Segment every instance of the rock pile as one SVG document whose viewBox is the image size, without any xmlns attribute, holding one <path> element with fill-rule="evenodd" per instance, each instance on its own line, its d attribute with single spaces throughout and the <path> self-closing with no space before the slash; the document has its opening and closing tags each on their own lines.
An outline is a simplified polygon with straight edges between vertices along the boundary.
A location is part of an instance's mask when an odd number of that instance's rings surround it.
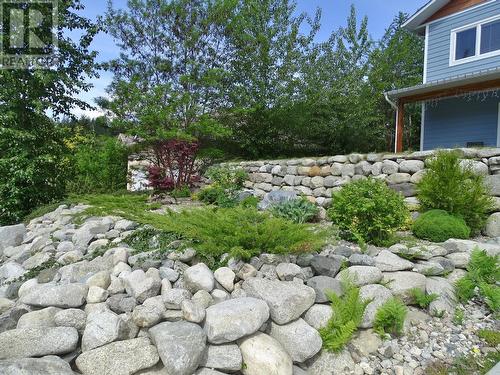
<svg viewBox="0 0 500 375">
<path fill-rule="evenodd" d="M 192 249 L 166 254 L 163 258 L 147 261 L 147 254 L 138 261 L 134 250 L 122 242 L 136 227 L 135 223 L 115 217 L 94 217 L 77 226 L 71 216 L 84 210 L 85 206 L 61 207 L 54 212 L 32 221 L 28 226 L 20 225 L 0 228 L 0 374 L 65 374 L 112 375 L 128 374 L 211 375 L 231 373 L 250 375 L 275 374 L 423 374 L 426 363 L 439 359 L 449 360 L 480 343 L 474 333 L 477 328 L 492 327 L 495 323 L 477 306 L 470 304 L 464 331 L 450 322 L 456 306 L 452 286 L 453 281 L 462 276 L 472 249 L 478 244 L 474 241 L 450 240 L 440 245 L 394 246 L 387 249 L 371 247 L 363 254 L 357 246 L 346 243 L 328 246 L 319 254 L 306 254 L 298 256 L 265 254 L 245 262 L 234 260 L 213 272 L 198 260 Z M 328 289 L 342 294 L 341 280 L 348 274 L 361 288 L 362 297 L 371 300 L 363 317 L 362 329 L 344 352 L 334 354 L 321 350 L 322 341 L 318 330 L 325 326 L 332 313 L 326 297 Z M 411 310 L 405 337 L 383 343 L 371 329 L 376 309 L 394 294 L 409 302 L 412 287 L 440 295 L 429 307 L 429 314 L 415 309 Z M 490 253 L 500 253 L 500 244 L 494 242 L 479 244 Z M 444 313 L 444 318 L 430 317 Z"/>
</svg>

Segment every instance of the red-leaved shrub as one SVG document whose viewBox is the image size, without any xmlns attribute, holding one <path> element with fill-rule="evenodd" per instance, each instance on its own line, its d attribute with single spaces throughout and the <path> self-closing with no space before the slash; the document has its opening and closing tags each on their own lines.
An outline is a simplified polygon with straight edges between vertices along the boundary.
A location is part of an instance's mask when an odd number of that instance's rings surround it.
<svg viewBox="0 0 500 375">
<path fill-rule="evenodd" d="M 155 142 L 152 148 L 154 154 L 153 165 L 149 168 L 148 172 L 149 185 L 156 190 L 172 190 L 186 186 L 190 186 L 195 182 L 199 180 L 199 174 L 195 163 L 197 153 L 199 149 L 199 143 L 195 141 L 189 141 L 174 139 Z"/>
</svg>

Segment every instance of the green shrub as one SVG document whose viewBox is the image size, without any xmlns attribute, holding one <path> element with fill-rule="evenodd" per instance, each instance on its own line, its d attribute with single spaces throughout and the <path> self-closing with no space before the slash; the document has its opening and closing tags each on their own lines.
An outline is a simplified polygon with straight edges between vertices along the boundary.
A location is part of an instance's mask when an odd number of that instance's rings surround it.
<svg viewBox="0 0 500 375">
<path fill-rule="evenodd" d="M 74 175 L 68 186 L 69 192 L 79 194 L 113 192 L 125 189 L 127 181 L 127 149 L 116 138 L 102 137 L 92 137 L 76 146 L 73 159 L 74 161 Z"/>
<path fill-rule="evenodd" d="M 332 292 L 327 294 L 331 302 L 332 316 L 325 327 L 319 331 L 323 341 L 323 347 L 329 351 L 341 351 L 349 341 L 358 328 L 361 323 L 366 307 L 370 302 L 370 300 L 365 301 L 360 298 L 360 289 L 349 282 L 343 282 L 344 295 L 340 297 Z"/>
<path fill-rule="evenodd" d="M 207 170 L 206 175 L 211 181 L 211 185 L 204 187 L 197 195 L 197 199 L 205 203 L 227 208 L 236 206 L 239 203 L 238 198 L 239 192 L 242 188 L 243 184 L 247 177 L 247 173 L 241 169 L 235 168 L 217 166 L 215 167 L 211 167 Z"/>
<path fill-rule="evenodd" d="M 453 318 L 453 323 L 457 325 L 462 325 L 465 317 L 465 315 L 464 311 L 456 307 Z"/>
<path fill-rule="evenodd" d="M 401 195 L 392 190 L 383 182 L 373 179 L 364 179 L 349 184 L 333 194 L 333 201 L 328 213 L 333 222 L 337 225 L 347 239 L 383 245 L 390 239 L 394 232 L 404 226 L 409 216 L 408 210 Z"/>
<path fill-rule="evenodd" d="M 238 207 L 232 208 L 212 208 L 208 207 L 184 211 L 180 213 L 171 213 L 162 218 L 162 226 L 192 241 L 192 245 L 203 259 L 211 265 L 215 265 L 223 254 L 228 253 L 232 256 L 248 259 L 252 256 L 264 253 L 302 253 L 318 250 L 323 245 L 328 233 L 323 230 L 316 230 L 305 224 L 296 224 L 280 218 L 272 218 L 269 214 L 260 212 L 255 209 Z"/>
<path fill-rule="evenodd" d="M 270 207 L 270 211 L 273 216 L 283 218 L 290 221 L 297 223 L 304 223 L 312 221 L 319 212 L 319 208 L 313 203 L 309 201 L 305 198 L 290 200 L 277 204 L 275 204 Z"/>
<path fill-rule="evenodd" d="M 402 332 L 407 312 L 407 308 L 401 300 L 397 298 L 391 298 L 385 302 L 382 306 L 380 306 L 375 315 L 374 324 L 374 330 L 381 335 L 388 334 L 400 335 Z"/>
<path fill-rule="evenodd" d="M 219 166 L 214 166 L 207 169 L 206 175 L 211 181 L 211 183 L 221 187 L 224 189 L 237 190 L 242 188 L 244 182 L 249 175 L 243 170 L 239 168 L 235 168 Z"/>
<path fill-rule="evenodd" d="M 499 345 L 500 345 L 500 333 L 499 331 L 484 329 L 482 329 L 477 332 L 477 336 L 487 342 L 489 346 L 495 347 Z"/>
<path fill-rule="evenodd" d="M 464 166 L 460 164 L 460 160 L 459 153 L 452 151 L 442 151 L 437 153 L 436 157 L 429 161 L 426 172 L 418 185 L 418 197 L 423 212 L 434 209 L 441 209 L 455 216 L 463 218 L 473 233 L 477 233 L 483 228 L 489 212 L 492 206 L 492 199 L 489 195 L 487 189 L 484 184 L 484 177 L 475 174 L 468 165 Z"/>
<path fill-rule="evenodd" d="M 0 226 L 16 223 L 20 221 L 35 208 L 58 201 L 64 196 L 69 175 L 69 151 L 63 141 L 64 136 L 61 129 L 55 127 L 53 122 L 44 116 L 39 116 L 32 113 L 25 113 L 26 122 L 17 128 L 18 124 L 0 115 Z M 30 129 L 28 124 L 35 124 Z"/>
<path fill-rule="evenodd" d="M 451 238 L 465 239 L 470 237 L 470 230 L 463 219 L 449 214 L 443 210 L 430 210 L 419 216 L 415 221 L 413 225 L 413 232 L 416 237 L 434 242 L 443 242 Z"/>
<path fill-rule="evenodd" d="M 173 189 L 169 194 L 171 197 L 176 198 L 188 198 L 191 196 L 191 192 L 188 185 L 187 187 L 185 184 L 185 186 L 181 186 L 183 187 Z"/>
<path fill-rule="evenodd" d="M 425 292 L 418 288 L 414 288 L 410 290 L 410 294 L 413 299 L 418 306 L 422 308 L 426 308 L 434 301 L 439 297 L 438 295 L 434 293 L 430 294 L 426 294 Z"/>
<path fill-rule="evenodd" d="M 467 267 L 467 274 L 455 283 L 455 293 L 457 298 L 460 302 L 465 303 L 475 296 L 477 291 L 479 297 L 481 297 L 493 313 L 498 313 L 500 310 L 500 288 L 497 284 L 500 280 L 499 256 L 490 256 L 483 250 L 476 249 L 471 252 L 471 258 Z"/>
</svg>

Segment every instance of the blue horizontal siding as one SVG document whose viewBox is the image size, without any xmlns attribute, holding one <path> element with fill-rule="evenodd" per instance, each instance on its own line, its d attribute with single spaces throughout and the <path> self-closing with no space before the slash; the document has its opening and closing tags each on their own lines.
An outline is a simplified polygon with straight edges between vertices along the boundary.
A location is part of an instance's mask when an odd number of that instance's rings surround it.
<svg viewBox="0 0 500 375">
<path fill-rule="evenodd" d="M 462 98 L 453 98 L 441 100 L 436 103 L 426 103 L 425 109 L 423 149 L 427 150 L 439 148 L 443 148 L 466 147 L 468 142 L 483 142 L 485 146 L 496 146 L 497 140 L 497 132 L 499 112 L 499 98 L 494 97 L 490 94 L 484 101 L 482 96 L 478 99 L 475 95 L 472 99 Z M 500 91 L 496 93 L 500 98 Z"/>
<path fill-rule="evenodd" d="M 451 30 L 495 16 L 500 14 L 500 0 L 495 1 L 487 4 L 453 16 L 440 20 L 434 22 L 429 25 L 429 32 L 427 66 L 427 82 L 432 81 L 449 78 L 454 76 L 476 72 L 480 70 L 495 68 L 500 66 L 500 56 L 496 56 L 478 60 L 453 66 L 450 66 Z"/>
</svg>

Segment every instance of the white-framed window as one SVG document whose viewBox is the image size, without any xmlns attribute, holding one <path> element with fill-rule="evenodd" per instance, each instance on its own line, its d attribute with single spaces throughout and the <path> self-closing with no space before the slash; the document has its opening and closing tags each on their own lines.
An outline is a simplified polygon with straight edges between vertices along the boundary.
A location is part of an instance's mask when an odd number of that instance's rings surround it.
<svg viewBox="0 0 500 375">
<path fill-rule="evenodd" d="M 456 65 L 489 57 L 500 55 L 500 15 L 498 15 L 479 22 L 455 29 L 451 31 L 451 40 L 450 65 Z"/>
</svg>

